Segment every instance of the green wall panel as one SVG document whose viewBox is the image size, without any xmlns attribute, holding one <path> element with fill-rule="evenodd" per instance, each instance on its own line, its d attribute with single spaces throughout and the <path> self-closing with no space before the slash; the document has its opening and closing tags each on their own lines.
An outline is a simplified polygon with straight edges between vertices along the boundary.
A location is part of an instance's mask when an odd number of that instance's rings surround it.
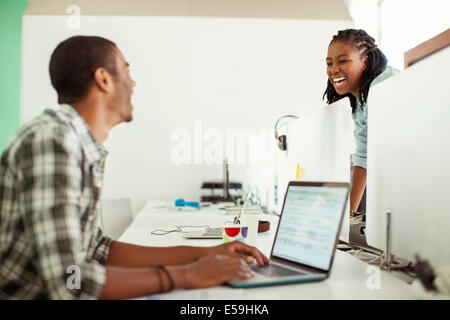
<svg viewBox="0 0 450 320">
<path fill-rule="evenodd" d="M 21 61 L 21 37 L 22 15 L 25 10 L 29 0 L 0 0 L 0 152 L 2 152 L 7 143 L 19 127 L 20 107 L 20 83 Z"/>
</svg>

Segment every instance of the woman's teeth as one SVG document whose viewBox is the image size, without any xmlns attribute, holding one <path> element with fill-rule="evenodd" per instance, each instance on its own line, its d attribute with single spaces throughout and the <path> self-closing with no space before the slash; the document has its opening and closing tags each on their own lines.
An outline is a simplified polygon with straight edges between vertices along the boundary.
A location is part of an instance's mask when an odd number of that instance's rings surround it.
<svg viewBox="0 0 450 320">
<path fill-rule="evenodd" d="M 339 83 L 345 80 L 345 77 L 341 77 L 339 78 L 335 78 L 333 79 L 334 83 Z"/>
</svg>

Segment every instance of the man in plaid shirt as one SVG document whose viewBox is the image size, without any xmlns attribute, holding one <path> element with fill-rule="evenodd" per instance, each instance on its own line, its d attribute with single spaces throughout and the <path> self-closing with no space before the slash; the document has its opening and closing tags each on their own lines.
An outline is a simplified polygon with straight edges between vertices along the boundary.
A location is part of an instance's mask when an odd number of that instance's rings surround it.
<svg viewBox="0 0 450 320">
<path fill-rule="evenodd" d="M 49 70 L 52 84 L 58 93 L 59 110 L 48 110 L 21 128 L 2 154 L 0 168 L 0 299 L 66 299 L 129 298 L 167 291 L 176 288 L 197 288 L 214 286 L 236 277 L 247 278 L 254 276 L 247 264 L 255 259 L 261 265 L 268 263 L 268 259 L 257 249 L 238 242 L 211 247 L 197 247 L 181 246 L 165 248 L 139 246 L 118 242 L 103 234 L 98 216 L 105 160 L 107 153 L 102 144 L 115 125 L 133 120 L 131 98 L 135 83 L 130 77 L 128 64 L 115 43 L 100 37 L 77 36 L 68 39 L 59 44 L 52 54 Z"/>
</svg>

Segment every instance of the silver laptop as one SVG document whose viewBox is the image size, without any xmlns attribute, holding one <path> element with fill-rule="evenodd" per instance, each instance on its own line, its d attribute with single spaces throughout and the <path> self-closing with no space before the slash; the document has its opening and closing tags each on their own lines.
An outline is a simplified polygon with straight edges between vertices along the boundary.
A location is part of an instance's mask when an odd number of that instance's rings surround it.
<svg viewBox="0 0 450 320">
<path fill-rule="evenodd" d="M 250 279 L 234 279 L 227 284 L 239 288 L 305 282 L 325 280 L 330 273 L 349 191 L 349 183 L 319 182 L 305 182 L 291 181 L 288 185 L 270 257 L 270 265 L 260 267 L 256 264 L 250 265 L 257 275 Z"/>
</svg>

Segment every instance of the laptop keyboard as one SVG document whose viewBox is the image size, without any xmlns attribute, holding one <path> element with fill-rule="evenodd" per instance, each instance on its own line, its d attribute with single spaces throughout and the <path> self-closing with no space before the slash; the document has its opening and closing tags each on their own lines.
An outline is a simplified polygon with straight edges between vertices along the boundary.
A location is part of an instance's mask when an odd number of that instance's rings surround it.
<svg viewBox="0 0 450 320">
<path fill-rule="evenodd" d="M 260 267 L 260 266 L 256 264 L 252 264 L 251 267 L 252 270 L 261 275 L 268 277 L 284 277 L 289 276 L 300 275 L 305 274 L 305 273 L 286 268 L 273 264 L 267 265 Z"/>
<path fill-rule="evenodd" d="M 221 228 L 220 227 L 218 228 L 211 228 L 207 229 L 203 235 L 204 236 L 221 236 L 222 234 Z"/>
</svg>

